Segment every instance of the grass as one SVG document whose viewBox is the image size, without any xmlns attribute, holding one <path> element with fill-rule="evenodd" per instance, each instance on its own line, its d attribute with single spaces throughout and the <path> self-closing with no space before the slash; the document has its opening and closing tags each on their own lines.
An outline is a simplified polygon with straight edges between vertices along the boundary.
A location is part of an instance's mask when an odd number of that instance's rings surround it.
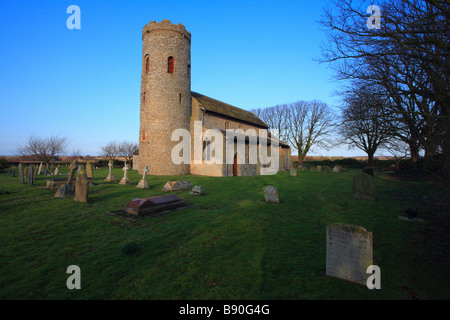
<svg viewBox="0 0 450 320">
<path fill-rule="evenodd" d="M 115 183 L 104 182 L 108 169 L 94 170 L 95 186 L 90 188 L 88 204 L 53 197 L 55 192 L 44 189 L 47 177 L 38 176 L 34 186 L 19 184 L 19 178 L 0 173 L 0 299 L 317 299 L 450 299 L 449 218 L 439 205 L 439 187 L 425 182 L 396 181 L 384 176 L 376 176 L 377 201 L 352 200 L 352 175 L 357 171 L 345 170 L 340 174 L 323 175 L 316 172 L 298 172 L 298 177 L 290 177 L 288 171 L 272 176 L 240 177 L 202 177 L 196 176 L 148 177 L 149 190 L 137 189 L 136 185 L 140 178 L 136 171 L 129 171 L 130 186 L 118 185 L 123 173 L 119 167 L 112 172 L 119 180 Z M 381 290 L 370 290 L 363 286 L 325 276 L 326 226 L 333 223 L 346 223 L 359 225 L 373 232 L 374 263 L 381 268 Z M 189 208 L 132 222 L 106 213 L 123 208 L 130 199 L 167 194 L 161 190 L 167 180 L 189 180 L 204 187 L 206 196 L 191 195 L 188 190 L 175 192 L 185 201 L 195 205 Z M 71 264 L 81 268 L 81 290 L 68 290 L 66 269 Z M 264 185 L 275 185 L 279 190 L 281 204 L 264 203 L 263 189 Z M 426 223 L 402 221 L 397 218 L 407 207 L 415 207 Z M 139 250 L 127 256 L 122 250 L 126 243 L 133 243 Z"/>
</svg>

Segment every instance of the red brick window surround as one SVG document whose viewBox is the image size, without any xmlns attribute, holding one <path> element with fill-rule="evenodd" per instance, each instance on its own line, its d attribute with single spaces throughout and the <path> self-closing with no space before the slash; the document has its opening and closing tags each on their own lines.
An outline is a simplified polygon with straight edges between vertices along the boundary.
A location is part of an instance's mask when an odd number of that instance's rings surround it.
<svg viewBox="0 0 450 320">
<path fill-rule="evenodd" d="M 168 59 L 168 73 L 172 73 L 173 75 L 174 71 L 174 59 L 171 55 Z"/>
</svg>

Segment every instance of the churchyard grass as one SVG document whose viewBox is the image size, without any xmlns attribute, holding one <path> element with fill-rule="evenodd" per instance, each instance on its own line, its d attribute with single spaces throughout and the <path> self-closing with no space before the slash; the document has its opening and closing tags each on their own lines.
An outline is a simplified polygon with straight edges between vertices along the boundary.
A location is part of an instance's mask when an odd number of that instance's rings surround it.
<svg viewBox="0 0 450 320">
<path fill-rule="evenodd" d="M 54 198 L 55 191 L 44 189 L 47 177 L 38 176 L 34 185 L 19 184 L 19 177 L 11 177 L 8 173 L 0 174 L 0 299 L 450 299 L 449 218 L 441 211 L 435 192 L 442 192 L 442 188 L 423 182 L 398 181 L 376 174 L 376 201 L 352 199 L 352 176 L 357 170 L 344 170 L 339 174 L 298 171 L 297 177 L 291 177 L 288 171 L 272 176 L 234 177 L 221 178 L 193 176 L 165 177 L 147 176 L 149 190 L 135 188 L 142 176 L 132 169 L 128 174 L 131 185 L 118 185 L 124 171 L 115 167 L 112 172 L 119 180 L 113 183 L 104 182 L 109 169 L 94 170 L 94 186 L 89 188 L 89 203 L 74 202 L 73 198 Z M 373 232 L 373 262 L 381 268 L 381 290 L 370 290 L 364 286 L 325 276 L 326 256 L 326 226 L 335 223 L 355 224 Z M 130 199 L 168 194 L 161 189 L 168 180 L 190 180 L 193 185 L 202 185 L 207 195 L 201 196 L 189 194 L 190 189 L 173 193 L 194 206 L 163 215 L 130 221 L 107 213 L 122 209 Z M 66 268 L 75 264 L 81 268 L 81 290 L 68 290 Z M 274 185 L 279 189 L 280 204 L 264 202 L 263 186 Z M 408 206 L 415 208 L 426 223 L 398 220 Z M 127 256 L 121 249 L 129 242 L 135 243 L 140 250 Z"/>
</svg>

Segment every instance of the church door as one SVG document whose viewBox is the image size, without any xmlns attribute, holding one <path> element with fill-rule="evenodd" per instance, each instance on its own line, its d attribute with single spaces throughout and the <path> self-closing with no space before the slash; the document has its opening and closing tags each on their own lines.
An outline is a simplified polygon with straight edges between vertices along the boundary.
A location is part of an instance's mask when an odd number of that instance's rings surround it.
<svg viewBox="0 0 450 320">
<path fill-rule="evenodd" d="M 237 176 L 238 175 L 237 172 L 237 156 L 236 154 L 234 158 L 233 171 L 233 176 Z"/>
</svg>

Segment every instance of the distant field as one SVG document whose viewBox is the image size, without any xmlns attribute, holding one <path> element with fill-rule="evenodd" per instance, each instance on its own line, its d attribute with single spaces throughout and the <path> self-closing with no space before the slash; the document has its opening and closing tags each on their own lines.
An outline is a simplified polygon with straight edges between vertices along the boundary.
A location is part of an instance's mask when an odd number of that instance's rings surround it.
<svg viewBox="0 0 450 320">
<path fill-rule="evenodd" d="M 0 174 L 0 299 L 450 299 L 449 218 L 443 211 L 442 201 L 447 195 L 440 186 L 423 182 L 400 181 L 387 176 L 376 176 L 377 201 L 352 200 L 352 176 L 357 170 L 345 170 L 340 174 L 326 174 L 299 171 L 297 177 L 290 177 L 287 171 L 272 176 L 214 178 L 194 176 L 172 177 L 148 177 L 150 190 L 141 190 L 135 187 L 141 176 L 135 171 L 129 172 L 130 186 L 104 182 L 108 169 L 94 170 L 96 186 L 90 188 L 89 204 L 79 203 L 69 199 L 54 198 L 54 192 L 44 189 L 46 177 L 40 175 L 33 186 L 19 184 L 19 179 L 6 173 Z M 325 246 L 326 226 L 333 223 L 346 223 L 359 225 L 373 232 L 374 263 L 381 268 L 381 290 L 370 290 L 363 286 L 325 276 Z M 164 215 L 131 222 L 106 213 L 122 209 L 130 199 L 167 194 L 161 190 L 167 180 L 189 180 L 204 187 L 206 196 L 189 195 L 189 190 L 176 192 L 183 200 L 195 206 Z M 67 290 L 68 265 L 78 265 L 81 269 L 81 290 Z M 279 190 L 281 205 L 264 203 L 263 189 L 264 185 L 275 185 Z M 408 207 L 416 208 L 427 223 L 403 221 L 397 218 Z M 133 241 L 141 248 L 138 253 L 127 257 L 121 250 L 126 241 Z M 118 168 L 113 172 L 119 181 L 124 172 Z"/>
</svg>

